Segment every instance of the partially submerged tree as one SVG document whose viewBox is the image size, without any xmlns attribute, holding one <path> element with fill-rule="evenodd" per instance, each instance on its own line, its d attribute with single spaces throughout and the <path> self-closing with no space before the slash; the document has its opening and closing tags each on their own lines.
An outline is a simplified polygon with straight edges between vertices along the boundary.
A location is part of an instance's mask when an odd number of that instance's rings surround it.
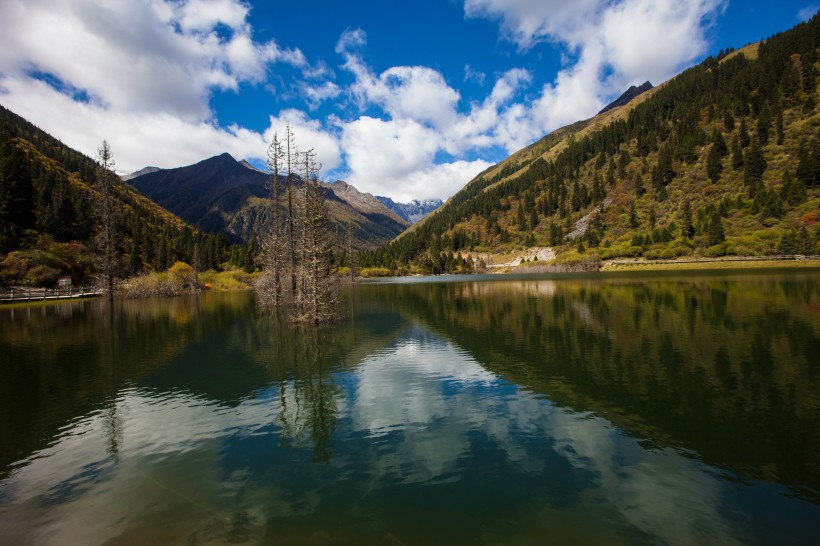
<svg viewBox="0 0 820 546">
<path fill-rule="evenodd" d="M 282 143 L 276 132 L 267 151 L 268 161 L 268 166 L 272 173 L 268 181 L 268 188 L 272 204 L 272 221 L 263 243 L 265 252 L 265 261 L 264 272 L 257 285 L 257 290 L 266 306 L 279 307 L 283 302 L 282 284 L 283 274 L 283 255 L 284 245 L 281 221 L 279 200 L 280 186 L 280 175 L 284 154 Z"/>
<path fill-rule="evenodd" d="M 302 154 L 294 153 L 293 136 L 288 126 L 285 141 L 280 140 L 275 134 L 268 150 L 268 165 L 272 173 L 268 185 L 273 206 L 272 220 L 265 242 L 265 270 L 256 287 L 260 302 L 264 307 L 279 308 L 290 302 L 291 319 L 296 322 L 317 324 L 333 320 L 336 316 L 336 305 L 338 297 L 338 279 L 323 190 L 318 178 L 321 167 L 312 149 Z M 286 202 L 280 207 L 280 184 L 282 172 L 286 168 Z M 294 186 L 297 179 L 303 180 L 302 192 L 295 191 Z M 292 171 L 298 161 L 299 173 Z M 285 280 L 289 275 L 290 283 Z"/>
<path fill-rule="evenodd" d="M 312 149 L 303 154 L 302 172 L 304 183 L 300 211 L 300 219 L 301 235 L 299 243 L 299 271 L 294 310 L 294 321 L 316 324 L 335 320 L 338 289 L 338 277 L 334 269 L 334 258 L 332 250 L 331 238 L 322 188 L 317 175 L 322 166 L 315 161 L 316 156 Z"/>
</svg>

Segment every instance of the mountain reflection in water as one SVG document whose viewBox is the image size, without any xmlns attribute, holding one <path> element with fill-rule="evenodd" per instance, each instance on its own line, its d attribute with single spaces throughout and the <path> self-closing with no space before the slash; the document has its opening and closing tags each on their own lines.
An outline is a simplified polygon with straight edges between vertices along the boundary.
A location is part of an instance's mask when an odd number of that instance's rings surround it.
<svg viewBox="0 0 820 546">
<path fill-rule="evenodd" d="M 112 308 L 98 301 L 34 307 L 0 308 L 0 431 L 0 540 L 10 543 L 419 543 L 540 543 L 544 540 L 606 544 L 811 543 L 820 533 L 820 393 L 820 275 L 811 272 L 697 276 L 459 279 L 359 285 L 347 294 L 348 319 L 332 328 L 308 331 L 256 311 L 251 293 L 205 294 L 201 298 L 119 302 Z"/>
</svg>

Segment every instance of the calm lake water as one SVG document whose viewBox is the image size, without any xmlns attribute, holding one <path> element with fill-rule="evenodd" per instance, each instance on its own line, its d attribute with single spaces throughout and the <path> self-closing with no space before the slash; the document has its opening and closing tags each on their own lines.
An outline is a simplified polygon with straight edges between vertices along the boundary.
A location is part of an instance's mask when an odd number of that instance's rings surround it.
<svg viewBox="0 0 820 546">
<path fill-rule="evenodd" d="M 331 329 L 299 330 L 256 311 L 252 293 L 207 293 L 195 298 L 116 302 L 90 301 L 0 309 L 0 544 L 820 544 L 820 271 L 669 274 L 417 279 L 358 285 L 345 295 L 347 319 Z"/>
</svg>

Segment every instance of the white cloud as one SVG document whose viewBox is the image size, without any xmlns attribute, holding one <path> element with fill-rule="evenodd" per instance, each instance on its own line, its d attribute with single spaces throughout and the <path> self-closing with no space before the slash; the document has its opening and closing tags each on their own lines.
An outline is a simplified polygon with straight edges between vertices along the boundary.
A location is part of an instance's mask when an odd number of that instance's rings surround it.
<svg viewBox="0 0 820 546">
<path fill-rule="evenodd" d="M 317 149 L 326 175 L 343 177 L 363 191 L 403 200 L 450 196 L 490 163 L 472 159 L 486 152 L 515 151 L 559 127 L 594 114 L 608 97 L 619 94 L 629 85 L 649 79 L 658 84 L 705 50 L 704 28 L 726 0 L 579 0 L 573 3 L 556 0 L 464 0 L 465 16 L 497 20 L 505 36 L 525 51 L 545 41 L 566 49 L 568 64 L 542 89 L 531 89 L 536 75 L 518 67 L 493 76 L 464 66 L 464 79 L 494 86 L 485 98 L 465 104 L 459 91 L 438 70 L 425 66 L 392 66 L 380 72 L 369 66 L 360 52 L 368 44 L 364 31 L 354 28 L 344 31 L 335 47 L 354 82 L 344 87 L 324 62 L 309 63 L 300 50 L 281 47 L 275 41 L 255 42 L 248 18 L 251 7 L 241 0 L 111 0 L 31 0 L 4 3 L 0 20 L 0 98 L 3 104 L 86 154 L 93 155 L 103 137 L 112 144 L 120 171 L 132 171 L 151 163 L 164 168 L 188 164 L 225 151 L 238 158 L 263 159 L 272 134 L 290 123 L 297 137 Z M 210 106 L 214 91 L 240 91 L 243 83 L 276 87 L 278 98 L 298 96 L 309 112 L 331 104 L 344 119 L 331 115 L 320 120 L 292 108 L 271 115 L 269 128 L 261 133 L 232 125 L 220 127 Z M 289 65 L 303 79 L 297 82 L 270 72 L 275 64 Z M 352 105 L 361 109 L 351 117 L 343 108 Z"/>
<path fill-rule="evenodd" d="M 447 84 L 440 72 L 424 66 L 394 66 L 376 76 L 354 50 L 366 44 L 366 37 L 361 30 L 347 30 L 338 41 L 337 51 L 345 57 L 345 68 L 355 76 L 355 81 L 351 87 L 350 92 L 359 102 L 362 107 L 372 104 L 378 105 L 394 119 L 411 119 L 437 127 L 443 127 L 452 122 L 456 115 L 456 107 L 460 97 L 458 92 Z"/>
<path fill-rule="evenodd" d="M 605 4 L 604 0 L 574 0 L 570 2 L 563 0 L 464 0 L 465 15 L 476 18 L 481 17 L 500 20 L 502 30 L 509 39 L 518 44 L 520 48 L 526 49 L 539 42 L 549 40 L 559 36 L 561 41 L 569 41 L 573 47 L 576 41 L 581 41 L 590 21 Z"/>
<path fill-rule="evenodd" d="M 217 24 L 221 23 L 235 30 L 244 27 L 246 18 L 248 14 L 248 7 L 242 3 L 231 0 L 191 0 L 187 2 L 173 7 L 182 30 L 208 32 Z"/>
<path fill-rule="evenodd" d="M 803 8 L 799 11 L 797 15 L 797 19 L 802 22 L 806 22 L 814 16 L 820 8 L 820 5 L 810 5 Z"/>
<path fill-rule="evenodd" d="M 270 63 L 286 63 L 308 73 L 313 70 L 299 50 L 281 48 L 274 42 L 256 43 L 246 20 L 249 6 L 237 0 L 195 0 L 172 2 L 166 0 L 101 2 L 97 0 L 35 0 L 5 4 L 0 24 L 3 46 L 0 50 L 0 73 L 3 77 L 2 103 L 85 153 L 93 156 L 97 141 L 107 138 L 113 145 L 121 170 L 137 169 L 149 162 L 162 166 L 178 166 L 226 151 L 240 158 L 264 154 L 262 136 L 243 129 L 218 127 L 213 120 L 209 102 L 213 90 L 237 90 L 241 82 L 258 83 L 265 81 Z M 87 103 L 73 100 L 69 95 L 87 94 Z"/>
<path fill-rule="evenodd" d="M 34 0 L 24 3 L 5 4 L 0 29 L 3 36 L 3 52 L 0 56 L 0 73 L 19 76 L 35 71 L 52 75 L 66 84 L 86 91 L 109 109 L 122 111 L 169 112 L 187 121 L 208 119 L 211 114 L 208 102 L 213 89 L 236 90 L 242 81 L 259 82 L 266 79 L 267 64 L 278 61 L 304 67 L 305 59 L 298 50 L 281 50 L 274 42 L 260 44 L 252 40 L 249 26 L 244 22 L 248 8 L 236 0 L 198 0 L 180 4 L 157 0 L 149 2 L 78 0 L 63 2 L 56 0 Z M 230 29 L 230 36 L 220 37 L 216 29 L 221 24 Z"/>
<path fill-rule="evenodd" d="M 280 112 L 277 117 L 271 116 L 269 128 L 265 131 L 263 137 L 266 143 L 263 151 L 266 150 L 276 132 L 280 139 L 284 137 L 287 125 L 289 125 L 294 136 L 294 143 L 299 151 L 303 152 L 312 147 L 322 165 L 323 171 L 320 176 L 339 167 L 341 163 L 341 149 L 337 138 L 322 127 L 319 121 L 308 118 L 305 113 L 297 110 L 290 109 Z"/>
<path fill-rule="evenodd" d="M 656 85 L 663 82 L 706 51 L 707 45 L 704 33 L 712 18 L 724 9 L 727 0 L 623 0 L 612 2 L 604 0 L 580 0 L 572 3 L 559 0 L 465 0 L 464 8 L 466 17 L 483 17 L 498 21 L 506 37 L 525 50 L 541 42 L 550 42 L 563 47 L 573 55 L 566 56 L 567 64 L 557 75 L 555 80 L 545 85 L 532 107 L 529 125 L 536 132 L 548 132 L 569 123 L 592 116 L 609 98 L 619 95 L 627 86 L 649 80 Z"/>
<path fill-rule="evenodd" d="M 458 113 L 459 93 L 448 84 L 441 73 L 428 67 L 416 66 L 394 66 L 376 75 L 357 52 L 366 44 L 366 35 L 360 30 L 347 30 L 340 39 L 336 49 L 345 59 L 344 67 L 356 78 L 348 91 L 363 110 L 375 105 L 381 108 L 389 119 L 364 116 L 341 125 L 342 132 L 341 143 L 348 167 L 347 180 L 362 191 L 387 196 L 400 201 L 429 198 L 447 198 L 460 189 L 472 178 L 491 164 L 483 160 L 467 161 L 459 158 L 469 151 L 500 145 L 511 149 L 525 145 L 536 134 L 523 122 L 524 108 L 510 103 L 518 92 L 530 82 L 531 76 L 526 70 L 512 69 L 501 75 L 485 101 L 471 106 L 470 113 Z M 442 152 L 455 159 L 445 161 L 440 160 Z"/>
<path fill-rule="evenodd" d="M 464 69 L 464 82 L 472 81 L 481 86 L 485 85 L 486 78 L 486 73 L 479 71 L 473 69 L 470 64 L 465 64 Z"/>
</svg>

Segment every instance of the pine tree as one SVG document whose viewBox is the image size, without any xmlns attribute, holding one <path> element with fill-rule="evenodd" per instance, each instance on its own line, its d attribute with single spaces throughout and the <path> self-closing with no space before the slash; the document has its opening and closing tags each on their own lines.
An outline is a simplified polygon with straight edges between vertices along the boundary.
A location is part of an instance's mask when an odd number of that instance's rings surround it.
<svg viewBox="0 0 820 546">
<path fill-rule="evenodd" d="M 783 114 L 783 107 L 779 100 L 776 115 L 776 120 L 775 122 L 777 139 L 776 140 L 777 145 L 783 145 L 785 140 L 785 134 Z"/>
<path fill-rule="evenodd" d="M 760 111 L 757 122 L 757 135 L 762 145 L 768 144 L 769 136 L 769 132 L 771 125 L 771 113 L 767 102 L 764 102 Z"/>
<path fill-rule="evenodd" d="M 748 131 L 745 118 L 744 117 L 741 121 L 739 130 L 738 134 L 740 146 L 744 149 L 750 145 L 751 141 Z"/>
<path fill-rule="evenodd" d="M 796 171 L 796 178 L 807 187 L 812 187 L 815 182 L 814 162 L 804 142 L 801 144 L 798 151 L 798 163 Z"/>
<path fill-rule="evenodd" d="M 736 171 L 743 167 L 744 162 L 743 153 L 739 137 L 736 135 L 733 140 L 732 147 L 732 168 Z"/>
<path fill-rule="evenodd" d="M 781 197 L 784 202 L 791 206 L 795 206 L 806 200 L 807 194 L 805 185 L 802 180 L 797 179 L 787 170 L 784 174 L 782 187 L 781 188 Z"/>
<path fill-rule="evenodd" d="M 725 233 L 721 217 L 718 213 L 714 213 L 711 217 L 709 227 L 709 237 L 708 242 L 709 246 L 717 245 L 725 241 Z"/>
<path fill-rule="evenodd" d="M 690 239 L 695 235 L 695 229 L 693 223 L 693 218 L 692 214 L 691 203 L 689 199 L 685 199 L 683 207 L 682 215 L 681 219 L 682 225 L 682 234 L 685 238 Z"/>
<path fill-rule="evenodd" d="M 114 291 L 114 276 L 117 258 L 114 229 L 113 190 L 113 179 L 116 175 L 113 171 L 115 164 L 110 146 L 104 139 L 98 151 L 96 159 L 98 164 L 97 183 L 100 198 L 99 209 L 99 231 L 97 237 L 98 246 L 100 251 L 101 267 L 105 282 L 108 300 L 112 302 Z M 164 269 L 165 264 L 161 263 L 159 268 Z M 161 257 L 163 262 L 166 257 L 164 253 Z"/>
<path fill-rule="evenodd" d="M 707 174 L 714 184 L 720 182 L 720 177 L 722 170 L 722 159 L 726 154 L 728 150 L 725 140 L 721 133 L 717 130 L 715 130 L 712 137 L 712 145 L 708 154 L 706 163 L 707 167 Z"/>
<path fill-rule="evenodd" d="M 748 190 L 750 197 L 754 197 L 763 187 L 763 177 L 767 164 L 762 151 L 759 140 L 756 137 L 752 142 L 751 146 L 744 159 L 744 183 Z"/>
<path fill-rule="evenodd" d="M 734 130 L 735 124 L 735 120 L 730 110 L 728 108 L 724 110 L 723 122 L 725 131 L 730 132 Z"/>
<path fill-rule="evenodd" d="M 36 221 L 34 214 L 35 193 L 30 174 L 30 165 L 24 152 L 12 141 L 7 141 L 3 147 L 0 158 L 0 252 L 7 252 L 18 247 L 24 230 L 34 228 Z"/>
</svg>

